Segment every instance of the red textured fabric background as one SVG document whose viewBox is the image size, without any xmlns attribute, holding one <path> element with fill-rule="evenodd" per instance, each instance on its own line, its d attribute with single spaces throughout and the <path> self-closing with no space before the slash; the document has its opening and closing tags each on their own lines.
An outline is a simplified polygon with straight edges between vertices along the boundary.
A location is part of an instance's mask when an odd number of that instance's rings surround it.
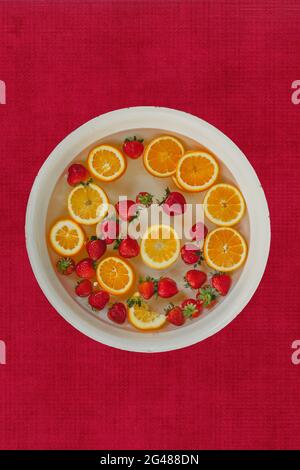
<svg viewBox="0 0 300 470">
<path fill-rule="evenodd" d="M 0 449 L 7 449 L 273 449 L 299 448 L 300 367 L 291 363 L 291 342 L 300 337 L 299 264 L 299 232 L 300 106 L 291 104 L 291 82 L 300 77 L 299 52 L 300 6 L 298 1 L 224 1 L 0 1 L 0 78 L 7 84 L 7 105 L 0 105 L 1 202 L 0 271 L 0 338 L 7 344 L 7 365 L 0 365 Z M 92 341 L 68 325 L 52 308 L 37 285 L 28 262 L 24 240 L 24 218 L 28 195 L 37 172 L 54 146 L 71 131 L 95 116 L 119 108 L 137 105 L 159 105 L 184 110 L 201 117 L 222 130 L 240 146 L 256 170 L 265 190 L 271 212 L 272 244 L 268 267 L 259 288 L 244 312 L 221 332 L 200 344 L 176 352 L 148 355 L 119 351 Z"/>
</svg>

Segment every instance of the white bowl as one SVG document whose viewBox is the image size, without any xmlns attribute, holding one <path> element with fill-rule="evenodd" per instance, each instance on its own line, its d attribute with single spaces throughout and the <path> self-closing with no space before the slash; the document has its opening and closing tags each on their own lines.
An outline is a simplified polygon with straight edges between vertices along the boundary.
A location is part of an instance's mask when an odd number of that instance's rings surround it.
<svg viewBox="0 0 300 470">
<path fill-rule="evenodd" d="M 97 341 L 121 349 L 140 352 L 159 352 L 173 350 L 188 346 L 203 340 L 222 329 L 238 315 L 250 300 L 258 286 L 264 272 L 268 257 L 270 244 L 270 221 L 267 203 L 261 184 L 253 168 L 241 150 L 227 137 L 217 129 L 203 120 L 189 114 L 172 109 L 155 107 L 135 107 L 111 112 L 90 120 L 66 137 L 52 152 L 39 171 L 32 188 L 27 207 L 26 220 L 26 243 L 28 254 L 34 274 L 42 290 L 53 307 L 72 325 L 83 333 Z M 232 173 L 242 191 L 246 201 L 250 226 L 250 240 L 248 257 L 240 276 L 230 293 L 210 314 L 181 328 L 144 334 L 137 331 L 119 328 L 107 322 L 101 322 L 94 316 L 88 315 L 63 286 L 57 276 L 50 261 L 45 236 L 46 217 L 50 197 L 63 168 L 67 166 L 76 156 L 95 141 L 115 133 L 139 128 L 144 129 L 163 129 L 163 131 L 181 134 L 204 145 L 217 155 Z"/>
</svg>

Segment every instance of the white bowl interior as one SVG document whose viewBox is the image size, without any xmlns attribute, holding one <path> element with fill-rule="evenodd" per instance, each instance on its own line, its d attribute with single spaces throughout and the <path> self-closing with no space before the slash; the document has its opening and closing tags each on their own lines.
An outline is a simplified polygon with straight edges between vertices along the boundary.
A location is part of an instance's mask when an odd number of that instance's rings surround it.
<svg viewBox="0 0 300 470">
<path fill-rule="evenodd" d="M 223 134 L 212 126 L 198 118 L 179 111 L 163 108 L 139 107 L 115 111 L 94 119 L 80 127 L 67 137 L 55 148 L 42 167 L 34 183 L 28 204 L 26 219 L 26 237 L 27 249 L 34 273 L 43 291 L 56 310 L 72 325 L 95 340 L 122 349 L 144 352 L 157 352 L 180 348 L 202 340 L 224 327 L 242 310 L 256 290 L 266 265 L 270 241 L 270 226 L 268 208 L 262 188 L 252 167 L 241 151 Z M 217 155 L 225 167 L 222 168 L 222 179 L 238 184 L 242 191 L 247 205 L 247 214 L 238 228 L 246 236 L 249 246 L 248 258 L 243 268 L 234 274 L 234 286 L 227 297 L 222 300 L 214 309 L 180 328 L 170 327 L 154 333 L 142 333 L 135 330 L 130 326 L 119 327 L 112 323 L 102 314 L 91 314 L 84 301 L 73 298 L 71 280 L 59 279 L 53 268 L 52 255 L 48 250 L 45 235 L 48 225 L 55 215 L 59 197 L 64 203 L 66 187 L 61 176 L 64 170 L 74 159 L 79 161 L 84 160 L 90 147 L 101 141 L 120 143 L 128 135 L 140 135 L 149 139 L 153 136 L 159 135 L 162 131 L 179 136 L 188 148 L 198 148 L 202 145 Z M 122 183 L 104 186 L 112 200 L 117 200 L 116 195 L 124 189 L 130 198 L 141 190 L 145 190 L 144 173 L 141 161 L 129 161 L 128 173 L 133 165 L 135 178 L 133 185 L 127 177 L 127 187 Z M 147 188 L 155 194 L 161 194 L 167 182 L 154 178 L 147 178 Z M 183 268 L 179 263 L 174 272 L 179 275 Z M 172 188 L 176 187 L 168 180 L 168 185 Z M 51 197 L 53 193 L 60 196 Z"/>
</svg>

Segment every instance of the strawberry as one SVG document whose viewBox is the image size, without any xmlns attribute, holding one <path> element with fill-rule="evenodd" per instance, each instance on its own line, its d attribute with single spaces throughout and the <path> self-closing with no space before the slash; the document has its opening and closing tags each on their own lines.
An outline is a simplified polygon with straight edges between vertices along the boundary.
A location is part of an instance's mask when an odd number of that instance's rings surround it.
<svg viewBox="0 0 300 470">
<path fill-rule="evenodd" d="M 56 264 L 57 268 L 57 269 L 61 274 L 65 275 L 69 275 L 74 272 L 75 268 L 75 263 L 73 259 L 68 257 L 64 257 L 59 259 Z"/>
<path fill-rule="evenodd" d="M 170 305 L 166 310 L 167 320 L 171 323 L 177 326 L 180 326 L 184 324 L 185 320 L 185 316 L 184 316 L 182 308 L 178 306 L 173 306 L 175 305 L 171 304 Z"/>
<path fill-rule="evenodd" d="M 208 230 L 204 223 L 200 222 L 196 222 L 192 227 L 190 231 L 190 235 L 192 240 L 195 241 L 201 241 L 205 239 L 207 235 L 208 231 Z"/>
<path fill-rule="evenodd" d="M 138 288 L 139 292 L 144 299 L 149 300 L 157 290 L 157 281 L 156 281 L 152 278 L 148 276 L 147 275 L 146 280 L 143 281 L 142 278 L 139 283 Z"/>
<path fill-rule="evenodd" d="M 79 277 L 84 278 L 90 279 L 94 277 L 95 276 L 94 261 L 90 258 L 85 258 L 77 263 L 76 268 L 76 273 Z"/>
<path fill-rule="evenodd" d="M 231 286 L 231 278 L 228 274 L 220 273 L 218 272 L 213 275 L 211 281 L 212 286 L 218 291 L 220 295 L 225 296 L 226 296 Z"/>
<path fill-rule="evenodd" d="M 114 246 L 115 249 L 118 248 L 120 256 L 124 258 L 132 258 L 138 256 L 140 251 L 140 248 L 138 243 L 137 240 L 133 239 L 128 236 L 127 238 L 119 240 L 117 240 Z"/>
<path fill-rule="evenodd" d="M 106 305 L 109 301 L 110 297 L 108 293 L 107 292 L 102 290 L 99 290 L 89 295 L 88 301 L 91 306 L 94 310 L 102 310 Z"/>
<path fill-rule="evenodd" d="M 195 299 L 191 299 L 189 298 L 182 302 L 181 307 L 183 311 L 184 316 L 187 318 L 191 317 L 194 318 L 198 317 L 201 313 L 203 309 L 203 303 L 200 301 Z"/>
<path fill-rule="evenodd" d="M 181 256 L 184 263 L 189 264 L 201 264 L 202 259 L 202 253 L 196 245 L 192 244 L 186 244 L 181 247 Z"/>
<path fill-rule="evenodd" d="M 118 221 L 108 219 L 102 222 L 100 228 L 101 233 L 101 237 L 105 242 L 108 246 L 108 244 L 112 244 L 118 237 L 120 232 L 120 225 Z"/>
<path fill-rule="evenodd" d="M 170 278 L 166 277 L 165 277 L 158 279 L 157 286 L 157 291 L 158 295 L 162 298 L 168 298 L 173 296 L 177 294 L 178 292 L 178 288 L 176 282 Z"/>
<path fill-rule="evenodd" d="M 94 261 L 96 261 L 102 257 L 106 251 L 106 242 L 103 240 L 101 240 L 94 236 L 92 236 L 90 240 L 87 242 L 86 247 L 87 252 L 90 258 Z"/>
<path fill-rule="evenodd" d="M 170 216 L 180 215 L 184 213 L 185 211 L 186 206 L 186 201 L 184 196 L 181 193 L 174 191 L 171 192 L 168 187 L 165 191 L 165 195 L 163 197 L 159 202 L 159 205 L 162 205 L 164 212 Z"/>
<path fill-rule="evenodd" d="M 135 159 L 139 158 L 142 154 L 144 150 L 143 139 L 138 139 L 135 135 L 132 139 L 132 137 L 126 138 L 123 144 L 123 150 L 125 154 L 129 157 L 133 159 Z"/>
<path fill-rule="evenodd" d="M 198 289 L 205 283 L 207 279 L 207 274 L 202 271 L 196 269 L 192 269 L 187 272 L 185 276 L 186 286 L 186 287 L 190 287 L 193 289 Z"/>
<path fill-rule="evenodd" d="M 89 279 L 83 279 L 77 283 L 77 286 L 75 287 L 75 291 L 78 297 L 88 297 L 92 292 L 92 285 Z"/>
<path fill-rule="evenodd" d="M 153 202 L 153 195 L 147 192 L 139 192 L 137 196 L 136 197 L 136 203 L 142 205 L 146 207 L 149 207 Z"/>
<path fill-rule="evenodd" d="M 205 285 L 207 286 L 202 287 L 196 296 L 198 300 L 202 302 L 204 307 L 209 308 L 213 307 L 216 304 L 218 295 L 218 291 L 209 285 Z"/>
<path fill-rule="evenodd" d="M 125 200 L 120 200 L 115 206 L 120 218 L 125 221 L 129 222 L 135 218 L 137 214 L 138 205 L 132 200 L 124 199 Z"/>
<path fill-rule="evenodd" d="M 127 315 L 127 308 L 124 303 L 119 302 L 115 302 L 109 309 L 107 314 L 110 320 L 111 320 L 116 323 L 121 324 L 125 322 Z"/>
<path fill-rule="evenodd" d="M 89 176 L 89 174 L 87 170 L 83 165 L 79 164 L 72 164 L 68 169 L 68 175 L 67 180 L 70 185 L 73 186 L 87 180 Z"/>
</svg>

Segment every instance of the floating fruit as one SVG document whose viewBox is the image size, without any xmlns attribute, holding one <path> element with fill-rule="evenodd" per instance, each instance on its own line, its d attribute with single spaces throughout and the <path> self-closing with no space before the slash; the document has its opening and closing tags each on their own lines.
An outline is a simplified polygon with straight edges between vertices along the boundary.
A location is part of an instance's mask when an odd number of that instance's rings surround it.
<svg viewBox="0 0 300 470">
<path fill-rule="evenodd" d="M 68 209 L 71 216 L 76 222 L 86 225 L 92 225 L 97 223 L 104 218 L 108 210 L 108 200 L 104 191 L 97 185 L 93 183 L 77 185 L 70 193 L 68 197 Z"/>
<path fill-rule="evenodd" d="M 232 283 L 231 277 L 227 274 L 221 273 L 217 273 L 212 276 L 211 283 L 214 288 L 218 291 L 220 295 L 225 296 L 226 296 L 231 286 L 231 281 Z"/>
<path fill-rule="evenodd" d="M 119 254 L 124 258 L 131 258 L 135 257 L 139 255 L 140 249 L 139 245 L 136 239 L 133 239 L 128 236 L 127 237 L 117 242 Z"/>
<path fill-rule="evenodd" d="M 88 279 L 82 279 L 84 280 L 79 281 L 76 286 L 75 289 L 76 295 L 80 297 L 88 297 L 92 292 L 92 285 L 90 280 Z"/>
<path fill-rule="evenodd" d="M 165 135 L 152 140 L 146 148 L 144 154 L 144 164 L 149 173 L 158 177 L 166 177 L 170 176 L 176 172 L 176 167 L 179 160 L 184 155 L 184 149 L 180 141 L 174 137 Z"/>
<path fill-rule="evenodd" d="M 145 300 L 149 300 L 154 294 L 157 290 L 157 284 L 156 280 L 148 276 L 145 280 L 141 279 L 139 283 L 138 288 L 140 294 Z"/>
<path fill-rule="evenodd" d="M 196 222 L 192 227 L 190 231 L 190 235 L 192 240 L 195 241 L 200 241 L 204 240 L 207 235 L 208 231 L 208 230 L 204 223 L 202 222 Z"/>
<path fill-rule="evenodd" d="M 64 258 L 60 258 L 57 262 L 56 265 L 59 272 L 64 275 L 69 275 L 73 273 L 75 269 L 75 263 L 73 259 L 69 257 L 62 257 Z"/>
<path fill-rule="evenodd" d="M 172 180 L 179 190 L 180 189 L 182 191 L 186 192 L 186 188 L 185 190 L 179 183 L 177 179 L 176 174 L 175 174 L 171 176 Z"/>
<path fill-rule="evenodd" d="M 168 321 L 176 326 L 180 326 L 184 324 L 185 320 L 185 317 L 182 308 L 178 306 L 175 306 L 171 304 L 166 310 L 166 317 Z"/>
<path fill-rule="evenodd" d="M 211 221 L 217 225 L 226 226 L 231 226 L 237 224 L 243 216 L 245 211 L 245 204 L 243 196 L 235 186 L 228 184 L 218 184 L 211 187 L 206 194 L 204 201 L 204 208 L 206 217 Z"/>
<path fill-rule="evenodd" d="M 136 202 L 137 204 L 142 205 L 146 207 L 150 207 L 153 202 L 153 195 L 148 192 L 139 192 L 136 197 Z"/>
<path fill-rule="evenodd" d="M 111 244 L 118 238 L 120 231 L 120 225 L 118 221 L 111 219 L 107 219 L 100 223 L 97 227 L 96 232 L 98 237 L 104 240 L 107 245 Z"/>
<path fill-rule="evenodd" d="M 144 148 L 143 139 L 138 139 L 135 135 L 134 137 L 130 137 L 125 139 L 123 146 L 123 150 L 125 154 L 129 157 L 133 159 L 135 159 L 139 158 L 142 154 L 144 150 Z"/>
<path fill-rule="evenodd" d="M 91 150 L 88 156 L 87 164 L 91 174 L 96 178 L 101 181 L 107 182 L 111 182 L 115 180 L 121 176 L 125 172 L 126 168 L 126 162 L 124 157 L 121 151 L 111 145 L 107 145 L 103 144 L 98 146 Z"/>
<path fill-rule="evenodd" d="M 198 192 L 203 191 L 213 185 L 217 178 L 219 171 L 219 167 L 217 162 L 213 156 L 206 152 L 201 151 L 187 152 L 179 161 L 176 170 L 176 178 L 180 185 L 189 192 Z"/>
<path fill-rule="evenodd" d="M 206 263 L 215 270 L 223 272 L 232 271 L 238 269 L 245 261 L 247 254 L 247 245 L 245 240 L 241 234 L 235 229 L 228 227 L 221 227 L 214 230 L 207 235 L 204 245 L 204 255 Z"/>
<path fill-rule="evenodd" d="M 211 308 L 216 304 L 217 300 L 219 294 L 218 291 L 211 286 L 210 285 L 206 285 L 201 288 L 196 296 L 198 301 L 199 301 L 204 305 L 202 306 L 209 309 Z"/>
<path fill-rule="evenodd" d="M 94 261 L 90 258 L 85 258 L 77 263 L 76 268 L 76 273 L 78 277 L 83 278 L 90 279 L 94 277 L 95 277 L 95 272 Z"/>
<path fill-rule="evenodd" d="M 86 244 L 86 249 L 89 256 L 93 261 L 97 261 L 98 260 L 105 254 L 107 247 L 106 243 L 103 239 L 99 239 L 95 236 L 92 236 L 88 242 Z"/>
<path fill-rule="evenodd" d="M 110 293 L 114 295 L 123 295 L 127 293 L 131 288 L 133 284 L 134 279 L 134 275 L 133 270 L 129 264 L 124 260 L 120 258 L 114 256 L 110 256 L 100 261 L 98 265 L 96 273 L 98 282 L 102 288 L 106 290 Z"/>
<path fill-rule="evenodd" d="M 205 272 L 196 269 L 192 269 L 187 272 L 185 276 L 186 286 L 187 287 L 189 287 L 193 289 L 198 289 L 206 282 L 207 278 L 207 276 Z"/>
<path fill-rule="evenodd" d="M 172 279 L 168 277 L 163 277 L 158 280 L 157 285 L 157 293 L 159 297 L 164 298 L 168 298 L 172 297 L 178 293 L 178 288 L 176 282 Z"/>
<path fill-rule="evenodd" d="M 162 205 L 164 212 L 170 216 L 180 215 L 184 213 L 186 208 L 186 201 L 184 196 L 180 193 L 176 191 L 171 191 L 167 188 L 164 196 L 160 202 L 159 204 Z"/>
<path fill-rule="evenodd" d="M 201 250 L 194 244 L 188 243 L 181 247 L 180 254 L 181 252 L 181 257 L 185 264 L 200 264 L 202 259 L 202 254 Z"/>
<path fill-rule="evenodd" d="M 109 319 L 118 324 L 123 324 L 125 321 L 127 317 L 127 309 L 126 305 L 121 302 L 115 302 L 109 309 L 107 314 Z"/>
<path fill-rule="evenodd" d="M 138 205 L 132 200 L 124 199 L 125 200 L 121 200 L 116 203 L 116 210 L 119 216 L 123 221 L 127 221 L 130 222 L 136 215 L 138 209 Z"/>
<path fill-rule="evenodd" d="M 71 165 L 68 169 L 68 174 L 67 181 L 69 185 L 74 186 L 82 182 L 84 182 L 88 179 L 89 175 L 89 174 L 86 168 L 81 164 L 76 164 L 76 163 Z"/>
<path fill-rule="evenodd" d="M 64 219 L 58 221 L 51 227 L 49 238 L 50 238 L 50 242 L 54 250 L 59 254 L 63 256 L 72 256 L 78 253 L 82 248 L 84 244 L 85 238 L 84 233 L 80 226 L 74 221 L 70 219 Z"/>
<path fill-rule="evenodd" d="M 202 301 L 190 298 L 185 300 L 184 300 L 181 305 L 182 311 L 183 309 L 183 314 L 185 318 L 190 318 L 190 317 L 194 318 L 199 317 L 203 309 L 203 305 Z"/>
<path fill-rule="evenodd" d="M 109 301 L 110 298 L 109 293 L 103 290 L 98 290 L 90 295 L 88 301 L 91 307 L 95 310 L 102 310 L 106 306 Z"/>
<path fill-rule="evenodd" d="M 138 329 L 146 331 L 147 330 L 156 330 L 161 328 L 166 322 L 166 317 L 164 314 L 160 314 L 154 311 L 152 311 L 150 306 L 145 301 L 141 299 L 140 295 L 137 293 L 127 301 L 129 309 L 128 312 L 128 318 L 132 325 Z"/>
<path fill-rule="evenodd" d="M 156 225 L 149 227 L 142 237 L 140 248 L 141 252 L 141 256 L 145 264 L 154 269 L 165 269 L 169 267 L 177 260 L 180 250 L 180 242 L 177 233 L 172 227 L 165 225 Z"/>
</svg>

